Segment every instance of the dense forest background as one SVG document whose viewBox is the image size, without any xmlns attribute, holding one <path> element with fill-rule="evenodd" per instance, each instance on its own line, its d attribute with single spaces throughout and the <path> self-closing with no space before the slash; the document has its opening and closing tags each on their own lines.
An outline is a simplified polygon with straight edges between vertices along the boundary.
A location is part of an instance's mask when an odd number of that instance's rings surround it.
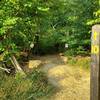
<svg viewBox="0 0 100 100">
<path fill-rule="evenodd" d="M 62 93 L 72 92 L 72 96 L 64 96 L 72 98 L 68 100 L 81 100 L 81 94 L 84 96 L 85 100 L 89 100 L 89 86 L 89 76 L 86 71 L 80 70 L 80 66 L 89 69 L 90 63 L 91 39 L 91 27 L 96 24 L 100 24 L 100 0 L 0 0 L 0 100 L 50 100 L 48 99 L 44 99 L 45 96 L 49 97 L 55 91 L 55 87 L 51 85 L 48 81 L 47 76 L 42 72 L 41 72 L 39 68 L 34 69 L 29 69 L 25 67 L 31 58 L 32 61 L 37 60 L 36 58 L 37 54 L 40 58 L 38 59 L 41 60 L 43 65 L 45 61 L 50 62 L 51 60 L 51 64 L 46 67 L 53 65 L 58 66 L 58 69 L 55 68 L 55 72 L 59 74 L 65 73 L 63 76 L 66 76 L 68 79 L 64 82 L 71 88 L 65 87 L 67 92 L 63 91 Z M 67 56 L 69 60 L 67 64 L 69 63 L 75 67 L 67 67 L 70 66 L 62 62 L 63 56 Z M 79 86 L 80 89 L 78 91 L 78 88 L 74 89 L 70 86 L 76 87 Z M 79 68 L 77 71 L 72 69 L 76 68 L 75 65 Z M 55 55 L 55 54 L 64 53 L 60 55 L 62 56 Z M 74 93 L 78 94 L 74 99 Z M 18 70 L 24 74 L 17 73 Z M 43 56 L 47 56 L 41 59 L 41 55 Z M 83 81 L 83 77 L 86 77 L 85 81 Z M 56 99 L 52 98 L 55 100 L 63 100 L 61 99 Z M 65 45 L 69 47 L 65 49 Z M 71 58 L 72 56 L 77 58 Z M 82 94 L 86 92 L 88 94 Z M 31 55 L 34 59 L 30 57 Z M 79 84 L 77 86 L 77 83 L 81 83 Z M 79 96 L 79 91 L 81 93 Z M 33 65 L 35 66 L 35 62 Z M 82 57 L 85 56 L 86 58 Z M 76 84 L 73 83 L 76 82 Z M 41 61 L 37 62 L 38 63 Z M 66 74 L 67 71 L 67 76 Z M 53 76 L 54 77 L 55 73 Z M 58 97 L 61 95 L 57 96 Z"/>
<path fill-rule="evenodd" d="M 34 50 L 32 51 L 42 53 L 44 54 L 56 51 L 57 48 L 54 47 L 60 46 L 60 50 L 62 50 L 65 43 L 69 44 L 69 48 L 66 52 L 72 55 L 75 54 L 89 54 L 90 52 L 90 45 L 91 39 L 90 41 L 91 33 L 91 27 L 92 25 L 100 23 L 100 9 L 99 0 L 49 0 L 22 0 L 24 1 L 16 0 L 1 0 L 0 3 L 0 52 L 4 51 L 4 55 L 8 55 L 14 53 L 26 50 L 26 51 L 30 50 L 30 44 L 34 43 Z"/>
</svg>

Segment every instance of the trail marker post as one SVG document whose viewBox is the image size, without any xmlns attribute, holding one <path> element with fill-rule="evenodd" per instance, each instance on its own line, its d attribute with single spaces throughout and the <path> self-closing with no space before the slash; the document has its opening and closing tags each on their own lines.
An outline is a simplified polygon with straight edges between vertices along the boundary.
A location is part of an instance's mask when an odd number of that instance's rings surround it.
<svg viewBox="0 0 100 100">
<path fill-rule="evenodd" d="M 94 25 L 92 28 L 92 34 L 91 41 L 92 39 L 91 44 L 91 80 L 90 83 L 91 81 L 90 89 L 90 93 L 91 97 L 90 95 L 90 100 L 100 100 L 100 25 Z"/>
</svg>

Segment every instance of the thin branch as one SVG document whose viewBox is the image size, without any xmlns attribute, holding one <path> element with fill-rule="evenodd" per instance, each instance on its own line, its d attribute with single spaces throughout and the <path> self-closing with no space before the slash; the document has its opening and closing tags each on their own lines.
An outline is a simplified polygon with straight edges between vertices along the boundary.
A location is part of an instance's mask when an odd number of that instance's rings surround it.
<svg viewBox="0 0 100 100">
<path fill-rule="evenodd" d="M 0 69 L 6 71 L 8 73 L 10 73 L 10 69 L 5 68 L 1 67 L 0 68 Z"/>
</svg>

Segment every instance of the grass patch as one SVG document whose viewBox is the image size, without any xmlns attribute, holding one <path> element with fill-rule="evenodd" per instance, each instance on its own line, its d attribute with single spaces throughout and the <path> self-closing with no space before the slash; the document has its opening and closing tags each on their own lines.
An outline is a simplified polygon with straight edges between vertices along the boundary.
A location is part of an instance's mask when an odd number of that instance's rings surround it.
<svg viewBox="0 0 100 100">
<path fill-rule="evenodd" d="M 67 63 L 71 65 L 77 66 L 85 69 L 90 70 L 91 57 L 90 59 L 90 57 L 86 57 L 76 56 L 77 57 L 68 56 L 68 62 Z"/>
<path fill-rule="evenodd" d="M 1 72 L 0 73 L 0 100 L 37 100 L 37 99 L 45 97 L 45 98 L 50 96 L 54 91 L 55 90 L 53 86 L 50 84 L 49 84 L 46 76 L 42 71 L 41 73 L 38 69 L 34 69 L 36 70 L 32 70 L 34 71 L 26 76 L 28 77 L 22 77 L 22 76 L 18 74 L 17 73 L 15 77 L 11 76 L 8 76 Z"/>
</svg>

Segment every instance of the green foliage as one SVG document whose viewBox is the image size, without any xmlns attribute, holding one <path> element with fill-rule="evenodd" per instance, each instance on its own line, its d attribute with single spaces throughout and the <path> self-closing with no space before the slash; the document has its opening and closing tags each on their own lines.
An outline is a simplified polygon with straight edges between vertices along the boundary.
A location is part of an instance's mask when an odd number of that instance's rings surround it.
<svg viewBox="0 0 100 100">
<path fill-rule="evenodd" d="M 91 19 L 87 20 L 87 25 L 90 25 L 91 26 L 95 24 L 100 24 L 100 1 L 98 0 L 93 0 L 92 2 L 93 4 L 92 5 L 93 9 L 92 7 L 93 11 L 93 17 Z"/>
<path fill-rule="evenodd" d="M 38 32 L 41 33 L 45 32 L 48 25 L 48 19 L 47 15 L 50 13 L 48 13 L 49 7 L 45 2 L 37 1 L 29 0 L 31 1 L 26 0 L 22 1 L 18 0 L 4 0 L 0 1 L 0 18 L 0 37 L 2 37 L 2 41 L 0 38 L 0 48 L 4 49 L 4 51 L 7 51 L 11 53 L 15 53 L 12 51 L 16 50 L 14 48 L 16 47 L 18 52 L 18 50 L 21 50 L 26 49 L 30 49 L 29 45 L 32 43 L 30 42 L 34 43 L 35 34 Z M 44 27 L 44 25 L 47 26 L 47 27 Z"/>
<path fill-rule="evenodd" d="M 26 0 L 22 1 L 18 0 L 1 0 L 0 3 L 0 50 L 3 49 L 1 50 L 7 51 L 11 53 L 17 53 L 13 51 L 16 51 L 21 50 L 21 51 L 25 49 L 30 49 L 30 44 L 32 43 L 36 44 L 35 37 L 38 32 L 39 37 L 39 41 L 40 41 L 44 44 L 40 44 L 40 46 L 43 50 L 41 51 L 45 51 L 45 49 L 51 47 L 52 43 L 55 42 L 55 43 L 58 42 L 59 43 L 64 42 L 69 43 L 70 49 L 78 49 L 80 53 L 84 51 L 85 52 L 89 51 L 90 49 L 90 37 L 91 25 L 99 23 L 100 18 L 99 1 L 100 0 L 86 0 L 82 1 L 78 0 L 69 0 L 71 1 L 65 0 L 54 0 L 56 1 L 51 0 L 47 1 L 39 0 L 38 1 L 34 0 Z M 42 36 L 46 36 L 45 35 L 47 36 L 47 40 L 43 40 Z M 46 43 L 45 44 L 43 43 L 48 41 L 52 41 L 48 43 L 48 47 Z M 51 34 L 51 38 L 49 40 L 49 34 Z M 45 46 L 41 46 L 42 45 L 44 45 Z M 82 49 L 79 48 L 82 47 Z"/>
<path fill-rule="evenodd" d="M 48 54 L 48 52 L 51 53 L 56 53 L 62 51 L 60 50 L 64 51 L 64 47 L 63 43 L 64 43 L 62 39 L 63 39 L 63 35 L 60 33 L 53 32 L 53 34 L 49 34 L 44 36 L 44 35 L 40 38 L 39 45 L 39 49 L 41 54 Z M 59 44 L 58 50 L 55 50 L 58 48 L 54 45 Z M 61 49 L 61 47 L 62 47 L 62 48 Z"/>
<path fill-rule="evenodd" d="M 14 77 L 9 76 L 5 76 L 5 74 L 1 72 L 0 73 L 0 98 L 2 100 L 29 100 L 38 99 L 43 97 L 47 98 L 45 97 L 50 96 L 50 94 L 54 92 L 54 90 L 55 90 L 53 86 L 49 84 L 47 78 L 44 73 L 40 72 L 40 71 L 36 69 L 26 77 L 22 77 L 21 75 L 17 75 Z"/>
</svg>

